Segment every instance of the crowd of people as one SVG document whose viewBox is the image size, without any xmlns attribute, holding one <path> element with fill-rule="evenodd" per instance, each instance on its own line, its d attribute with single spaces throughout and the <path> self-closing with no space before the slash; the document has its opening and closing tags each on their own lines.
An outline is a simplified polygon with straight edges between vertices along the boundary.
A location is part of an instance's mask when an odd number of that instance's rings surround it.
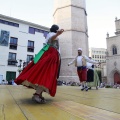
<svg viewBox="0 0 120 120">
<path fill-rule="evenodd" d="M 13 79 L 12 79 L 8 81 L 6 80 L 2 80 L 2 83 L 1 81 L 0 85 L 17 85 L 14 81 Z"/>
</svg>

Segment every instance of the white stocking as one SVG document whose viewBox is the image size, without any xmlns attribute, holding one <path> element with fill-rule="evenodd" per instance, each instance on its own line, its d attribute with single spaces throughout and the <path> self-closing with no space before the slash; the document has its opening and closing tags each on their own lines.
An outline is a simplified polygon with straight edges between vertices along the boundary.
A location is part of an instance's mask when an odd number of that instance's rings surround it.
<svg viewBox="0 0 120 120">
<path fill-rule="evenodd" d="M 44 89 L 43 88 L 38 86 L 36 90 L 36 93 L 40 95 L 43 91 Z"/>
</svg>

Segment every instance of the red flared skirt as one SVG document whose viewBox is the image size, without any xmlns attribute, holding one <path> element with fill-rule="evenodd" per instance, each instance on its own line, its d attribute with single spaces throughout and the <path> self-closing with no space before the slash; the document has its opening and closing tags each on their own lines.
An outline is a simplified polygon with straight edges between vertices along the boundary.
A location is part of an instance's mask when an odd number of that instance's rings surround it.
<svg viewBox="0 0 120 120">
<path fill-rule="evenodd" d="M 57 77 L 59 66 L 59 55 L 58 51 L 54 48 L 52 47 L 48 47 L 50 48 L 46 51 L 44 53 L 37 63 L 35 65 L 33 61 L 29 64 L 28 65 L 22 72 L 15 80 L 15 83 L 19 85 L 20 84 L 22 84 L 26 86 L 31 87 L 35 89 L 39 86 L 41 86 L 47 88 L 49 90 L 49 94 L 52 96 L 55 96 L 57 85 Z"/>
</svg>

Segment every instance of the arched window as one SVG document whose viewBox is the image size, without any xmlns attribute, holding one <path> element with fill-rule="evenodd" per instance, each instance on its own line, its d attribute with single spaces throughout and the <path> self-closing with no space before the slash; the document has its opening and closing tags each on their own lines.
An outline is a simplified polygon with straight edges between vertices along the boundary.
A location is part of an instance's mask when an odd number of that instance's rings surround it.
<svg viewBox="0 0 120 120">
<path fill-rule="evenodd" d="M 113 55 L 117 54 L 117 47 L 115 46 L 114 45 L 112 49 Z"/>
</svg>

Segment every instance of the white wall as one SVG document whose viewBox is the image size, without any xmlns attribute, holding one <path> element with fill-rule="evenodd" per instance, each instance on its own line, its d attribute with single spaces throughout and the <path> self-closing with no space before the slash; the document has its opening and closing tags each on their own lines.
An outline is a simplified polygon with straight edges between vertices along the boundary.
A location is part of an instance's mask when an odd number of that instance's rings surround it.
<svg viewBox="0 0 120 120">
<path fill-rule="evenodd" d="M 26 61 L 27 57 L 27 55 L 33 55 L 37 54 L 42 47 L 43 47 L 43 43 L 45 42 L 45 37 L 44 39 L 43 33 L 39 33 L 37 32 L 34 34 L 27 33 L 29 32 L 29 26 L 32 26 L 28 24 L 19 23 L 17 21 L 14 23 L 18 23 L 19 24 L 19 27 L 16 27 L 7 25 L 0 23 L 0 33 L 1 31 L 1 30 L 5 30 L 10 32 L 10 37 L 13 37 L 18 38 L 18 43 L 17 50 L 15 50 L 9 49 L 9 45 L 7 46 L 0 46 L 0 74 L 3 75 L 3 79 L 6 79 L 6 71 L 12 71 L 16 72 L 17 77 L 19 73 L 17 72 L 18 68 L 19 67 L 13 66 L 8 65 L 8 58 L 9 52 L 15 53 L 17 54 L 16 59 L 18 60 L 20 59 L 25 61 L 22 62 Z M 28 39 L 29 40 L 34 41 L 34 48 L 35 46 L 34 52 L 27 52 Z M 9 41 L 10 43 L 10 39 L 9 37 Z M 0 19 L 2 19 L 1 17 Z M 7 21 L 9 21 L 8 19 Z M 32 27 L 34 27 L 33 25 Z M 40 29 L 39 27 L 38 29 Z"/>
<path fill-rule="evenodd" d="M 1 84 L 3 79 L 3 75 L 0 74 L 0 84 Z"/>
</svg>

